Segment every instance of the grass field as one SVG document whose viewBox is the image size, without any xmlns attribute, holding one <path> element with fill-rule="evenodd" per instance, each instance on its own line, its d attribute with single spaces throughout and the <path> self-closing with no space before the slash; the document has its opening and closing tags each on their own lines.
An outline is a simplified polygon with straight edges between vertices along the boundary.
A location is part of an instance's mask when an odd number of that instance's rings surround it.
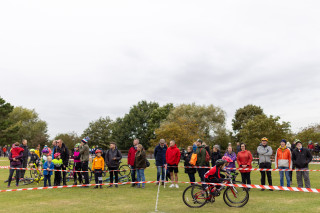
<svg viewBox="0 0 320 213">
<path fill-rule="evenodd" d="M 145 189 L 132 188 L 129 185 L 119 186 L 119 188 L 110 188 L 96 189 L 77 188 L 55 189 L 31 191 L 6 192 L 0 193 L 0 212 L 78 212 L 154 212 L 158 187 L 153 184 L 147 184 Z M 315 193 L 277 191 L 261 191 L 257 189 L 250 190 L 250 198 L 247 205 L 238 209 L 228 207 L 224 202 L 222 196 L 218 197 L 215 203 L 206 205 L 199 209 L 192 209 L 187 207 L 182 200 L 182 192 L 189 184 L 180 184 L 180 189 L 165 188 L 161 187 L 160 191 L 158 207 L 159 212 L 212 212 L 216 211 L 223 212 L 306 212 L 320 212 L 320 194 Z M 154 161 L 150 160 L 151 166 L 145 170 L 146 180 L 152 181 L 156 180 L 156 170 Z M 312 188 L 320 188 L 320 172 L 310 172 L 311 184 Z M 6 189 L 7 184 L 3 182 L 8 178 L 8 169 L 0 169 L 0 189 Z M 252 184 L 260 184 L 260 172 L 254 171 L 251 174 Z M 179 168 L 179 181 L 188 181 L 188 177 L 182 168 Z M 279 185 L 279 176 L 278 172 L 273 172 L 273 185 Z M 8 165 L 6 158 L 0 158 L 0 166 Z M 21 188 L 37 187 L 37 183 L 19 187 Z M 309 169 L 320 169 L 320 164 L 316 165 L 311 165 Z M 293 182 L 293 186 L 297 186 L 294 173 Z M 13 182 L 11 188 L 16 188 Z M 199 182 L 199 176 L 195 179 Z"/>
</svg>

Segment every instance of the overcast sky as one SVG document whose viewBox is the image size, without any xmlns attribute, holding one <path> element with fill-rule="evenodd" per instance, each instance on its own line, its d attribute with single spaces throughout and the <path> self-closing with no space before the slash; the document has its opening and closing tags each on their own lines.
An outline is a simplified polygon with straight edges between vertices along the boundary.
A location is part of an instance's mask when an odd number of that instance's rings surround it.
<svg viewBox="0 0 320 213">
<path fill-rule="evenodd" d="M 154 101 L 164 104 L 171 102 L 176 105 L 182 103 L 213 104 L 221 107 L 227 112 L 227 125 L 231 130 L 231 121 L 236 109 L 248 104 L 260 105 L 267 114 L 278 115 L 285 121 L 290 121 L 294 131 L 320 120 L 320 23 L 320 1 L 185 1 L 117 1 L 67 1 L 24 1 L 0 1 L 0 71 L 1 75 L 0 96 L 15 106 L 33 108 L 40 114 L 40 118 L 48 122 L 48 128 L 51 138 L 57 134 L 74 131 L 81 134 L 91 121 L 103 116 L 109 116 L 113 119 L 128 112 L 130 107 L 141 100 Z"/>
</svg>

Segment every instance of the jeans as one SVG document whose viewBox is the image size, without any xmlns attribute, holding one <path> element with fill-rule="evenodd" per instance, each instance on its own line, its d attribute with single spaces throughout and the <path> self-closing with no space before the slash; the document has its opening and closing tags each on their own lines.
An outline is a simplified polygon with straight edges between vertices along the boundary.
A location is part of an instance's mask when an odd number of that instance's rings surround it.
<svg viewBox="0 0 320 213">
<path fill-rule="evenodd" d="M 137 174 L 137 181 L 140 182 L 142 181 L 143 182 L 145 181 L 144 169 L 138 169 L 136 170 Z M 143 183 L 142 182 L 142 187 L 145 187 L 145 183 Z M 139 188 L 140 187 L 140 183 L 138 183 Z"/>
<path fill-rule="evenodd" d="M 61 182 L 61 171 L 55 171 L 54 174 L 55 175 L 54 180 L 54 186 L 60 186 Z M 55 170 L 61 170 L 61 167 L 55 167 Z"/>
<path fill-rule="evenodd" d="M 47 185 L 47 181 L 48 183 L 49 188 L 51 185 L 51 175 L 44 175 L 44 187 L 48 186 Z"/>
<path fill-rule="evenodd" d="M 287 183 L 287 187 L 290 187 L 290 176 L 289 171 L 284 171 L 286 172 L 282 171 L 279 171 L 280 177 L 280 186 L 282 186 L 283 188 L 284 184 L 284 172 L 286 177 Z M 289 167 L 277 167 L 280 169 L 289 169 Z"/>
<path fill-rule="evenodd" d="M 76 162 L 74 165 L 74 175 L 73 173 L 74 177 L 74 181 L 76 184 L 77 180 L 77 175 L 78 177 L 79 182 L 81 185 L 82 181 L 82 174 L 81 172 L 77 172 L 77 171 L 81 171 L 81 162 Z"/>
<path fill-rule="evenodd" d="M 133 166 L 130 166 L 131 170 L 131 176 L 132 182 L 136 182 L 136 171 Z"/>
<path fill-rule="evenodd" d="M 8 181 L 8 186 L 10 186 L 14 172 L 15 170 L 16 172 L 16 183 L 17 187 L 19 184 L 20 174 L 20 170 L 12 169 L 10 169 L 10 171 Z M 17 168 L 21 168 L 21 165 L 16 165 L 18 166 L 12 166 L 10 167 Z"/>
<path fill-rule="evenodd" d="M 205 178 L 204 177 L 206 170 L 205 168 L 197 168 L 197 169 L 201 182 L 205 182 Z M 204 187 L 208 186 L 206 184 L 202 184 L 203 188 Z"/>
<path fill-rule="evenodd" d="M 188 173 L 189 178 L 190 182 L 195 182 L 195 173 Z M 191 183 L 192 186 L 194 183 Z"/>
<path fill-rule="evenodd" d="M 28 158 L 23 158 L 22 164 L 22 168 L 27 168 L 27 164 Z M 20 173 L 20 177 L 23 178 L 24 178 L 25 172 L 27 170 L 21 170 Z"/>
<path fill-rule="evenodd" d="M 164 166 L 157 166 L 157 181 L 159 181 L 160 179 L 160 175 L 161 177 L 162 182 L 163 180 L 164 182 L 165 174 L 165 170 Z"/>
</svg>

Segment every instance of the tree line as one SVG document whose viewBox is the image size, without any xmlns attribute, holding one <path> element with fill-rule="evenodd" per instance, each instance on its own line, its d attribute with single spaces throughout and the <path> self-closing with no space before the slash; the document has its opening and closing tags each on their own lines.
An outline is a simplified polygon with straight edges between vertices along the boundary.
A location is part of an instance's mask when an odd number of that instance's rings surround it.
<svg viewBox="0 0 320 213">
<path fill-rule="evenodd" d="M 139 138 L 140 142 L 146 149 L 153 148 L 162 137 L 168 141 L 174 139 L 178 147 L 185 147 L 200 138 L 209 145 L 219 144 L 223 150 L 228 146 L 228 143 L 245 142 L 248 149 L 254 150 L 259 145 L 261 137 L 268 137 L 270 144 L 273 148 L 277 148 L 281 139 L 286 139 L 292 141 L 297 138 L 304 142 L 311 140 L 315 142 L 319 140 L 320 136 L 320 125 L 316 124 L 304 128 L 300 131 L 296 133 L 292 132 L 290 122 L 280 121 L 280 116 L 266 115 L 261 107 L 250 104 L 236 110 L 236 112 L 232 120 L 232 130 L 226 129 L 226 113 L 222 108 L 212 105 L 182 104 L 175 106 L 171 103 L 161 106 L 156 102 L 148 102 L 144 100 L 132 106 L 129 111 L 123 117 L 119 117 L 113 120 L 108 116 L 92 121 L 79 137 L 76 132 L 61 133 L 51 139 L 62 139 L 68 147 L 72 147 L 81 140 L 81 137 L 90 136 L 90 145 L 108 148 L 110 142 L 115 141 L 119 149 L 129 149 L 134 138 Z M 7 144 L 11 144 L 22 139 L 28 139 L 30 147 L 34 147 L 38 144 L 44 145 L 49 143 L 49 136 L 47 133 L 47 123 L 39 118 L 39 116 L 34 109 L 29 109 L 19 106 L 15 107 L 0 97 L 0 146 Z"/>
</svg>

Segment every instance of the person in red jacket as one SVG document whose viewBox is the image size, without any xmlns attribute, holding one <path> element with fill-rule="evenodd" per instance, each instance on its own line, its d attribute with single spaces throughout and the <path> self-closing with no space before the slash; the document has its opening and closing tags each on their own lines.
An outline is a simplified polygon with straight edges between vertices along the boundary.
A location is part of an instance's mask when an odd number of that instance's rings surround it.
<svg viewBox="0 0 320 213">
<path fill-rule="evenodd" d="M 137 147 L 139 143 L 139 139 L 134 139 L 133 144 L 133 146 L 129 149 L 128 156 L 128 165 L 131 169 L 131 174 L 132 182 L 135 182 L 136 180 L 136 171 L 134 167 L 135 160 L 135 156 L 137 151 Z M 132 187 L 135 187 L 136 184 L 132 184 Z"/>
<path fill-rule="evenodd" d="M 167 150 L 166 155 L 166 161 L 168 166 L 168 170 L 169 170 L 172 183 L 169 187 L 172 188 L 174 187 L 179 188 L 178 184 L 178 165 L 180 161 L 180 155 L 181 157 L 180 151 L 177 147 L 174 140 L 171 140 L 170 142 L 170 146 Z M 174 177 L 173 172 L 174 174 L 175 172 L 175 180 Z M 174 184 L 174 180 L 175 182 L 177 184 Z"/>
<path fill-rule="evenodd" d="M 250 151 L 246 150 L 246 145 L 243 143 L 240 144 L 241 151 L 239 152 L 238 153 L 237 158 L 237 162 L 239 166 L 239 168 L 246 168 L 251 169 L 252 167 L 252 155 Z M 243 184 L 251 184 L 251 177 L 250 179 L 251 170 L 240 170 L 241 175 Z"/>
</svg>

